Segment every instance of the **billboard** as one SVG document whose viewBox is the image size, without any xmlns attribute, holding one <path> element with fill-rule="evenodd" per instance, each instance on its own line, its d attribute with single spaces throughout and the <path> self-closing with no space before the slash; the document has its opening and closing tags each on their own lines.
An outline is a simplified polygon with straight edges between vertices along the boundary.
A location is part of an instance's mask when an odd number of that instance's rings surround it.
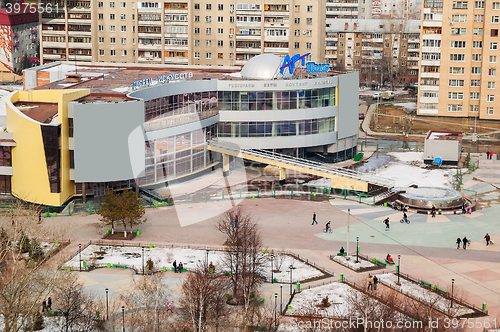
<svg viewBox="0 0 500 332">
<path fill-rule="evenodd" d="M 0 25 L 0 63 L 8 69 L 9 71 L 13 72 L 12 45 L 12 33 L 11 26 L 7 25 Z"/>
</svg>

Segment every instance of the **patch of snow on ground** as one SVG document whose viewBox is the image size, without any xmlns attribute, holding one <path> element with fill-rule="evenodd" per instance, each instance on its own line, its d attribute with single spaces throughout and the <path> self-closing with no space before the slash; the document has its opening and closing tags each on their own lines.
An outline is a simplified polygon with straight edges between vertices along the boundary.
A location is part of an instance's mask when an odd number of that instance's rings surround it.
<svg viewBox="0 0 500 332">
<path fill-rule="evenodd" d="M 394 106 L 399 106 L 407 108 L 412 108 L 416 109 L 417 107 L 417 103 L 415 102 L 408 102 L 404 103 L 395 103 Z"/>
<path fill-rule="evenodd" d="M 10 91 L 0 89 L 0 115 L 6 115 L 6 107 L 7 95 L 11 93 Z"/>
<path fill-rule="evenodd" d="M 357 264 L 356 261 L 356 257 L 354 254 L 352 257 L 351 255 L 349 260 L 346 259 L 346 256 L 337 256 L 333 257 L 333 261 L 337 262 L 355 271 L 366 268 L 374 267 L 377 266 L 377 265 L 369 261 L 361 259 L 360 258 Z"/>
<path fill-rule="evenodd" d="M 474 310 L 464 306 L 454 303 L 453 308 L 450 310 L 450 300 L 443 297 L 425 287 L 425 288 L 415 283 L 409 281 L 403 278 L 400 278 L 400 286 L 397 285 L 397 275 L 393 274 L 381 274 L 377 276 L 381 282 L 388 284 L 397 289 L 400 289 L 402 293 L 407 294 L 414 298 L 420 298 L 433 304 L 434 307 L 443 312 L 449 312 L 452 317 L 459 317 L 467 314 L 474 313 Z"/>
<path fill-rule="evenodd" d="M 423 163 L 423 152 L 389 152 L 388 154 L 396 158 L 400 161 L 407 162 L 417 161 Z"/>
<path fill-rule="evenodd" d="M 120 87 L 112 89 L 112 91 L 119 92 L 126 92 L 130 89 L 127 87 Z"/>
<path fill-rule="evenodd" d="M 116 264 L 134 268 L 137 270 L 142 270 L 142 247 L 136 247 L 104 246 L 95 245 L 91 245 L 81 251 L 81 260 L 88 263 L 94 261 L 96 265 L 103 266 Z M 173 248 L 152 248 L 146 247 L 145 252 L 144 263 L 151 258 L 157 270 L 165 267 L 170 270 L 175 259 L 179 265 L 180 261 L 186 269 L 194 269 L 198 262 L 204 262 L 206 259 L 206 250 Z M 294 283 L 313 278 L 323 276 L 321 271 L 290 256 L 284 255 L 281 267 L 281 272 L 273 273 L 274 278 L 279 282 L 290 282 L 290 276 L 288 272 L 290 264 L 294 267 L 292 274 Z M 209 251 L 209 262 L 213 262 L 217 270 L 222 265 L 222 258 L 225 252 L 219 251 Z M 66 267 L 79 268 L 79 255 L 77 255 L 65 264 Z M 271 278 L 271 262 L 269 262 L 263 273 L 267 278 Z M 276 261 L 279 255 L 275 255 L 274 268 L 276 270 Z M 106 252 L 103 254 L 96 254 L 99 252 Z M 104 257 L 101 259 L 95 259 L 98 257 Z"/>
<path fill-rule="evenodd" d="M 456 170 L 436 169 L 424 169 L 416 166 L 396 164 L 390 164 L 388 167 L 375 170 L 372 174 L 385 178 L 392 178 L 395 184 L 395 187 L 406 187 L 411 184 L 415 183 L 420 186 L 439 187 L 452 187 L 453 176 L 456 174 Z"/>
</svg>

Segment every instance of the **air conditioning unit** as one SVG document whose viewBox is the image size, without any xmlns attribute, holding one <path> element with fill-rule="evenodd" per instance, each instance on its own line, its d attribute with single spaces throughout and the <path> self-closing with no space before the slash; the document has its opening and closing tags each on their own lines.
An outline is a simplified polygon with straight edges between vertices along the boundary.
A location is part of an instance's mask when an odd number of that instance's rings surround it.
<svg viewBox="0 0 500 332">
<path fill-rule="evenodd" d="M 305 35 L 307 33 L 306 30 L 304 30 L 301 32 Z"/>
<path fill-rule="evenodd" d="M 234 9 L 230 9 L 230 13 L 233 13 L 234 11 Z"/>
<path fill-rule="evenodd" d="M 230 33 L 229 36 L 229 38 L 232 38 L 234 34 Z"/>
</svg>

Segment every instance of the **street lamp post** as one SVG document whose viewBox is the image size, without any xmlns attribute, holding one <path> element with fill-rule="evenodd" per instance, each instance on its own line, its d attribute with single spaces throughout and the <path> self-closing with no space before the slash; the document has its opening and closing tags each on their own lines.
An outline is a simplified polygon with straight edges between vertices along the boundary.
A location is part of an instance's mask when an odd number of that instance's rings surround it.
<svg viewBox="0 0 500 332">
<path fill-rule="evenodd" d="M 275 255 L 271 254 L 271 283 L 274 283 L 273 272 L 273 271 L 274 263 L 273 265 L 274 260 L 274 256 Z"/>
<path fill-rule="evenodd" d="M 290 296 L 292 296 L 292 288 L 293 272 L 293 265 L 290 265 L 289 269 L 291 270 L 289 270 L 290 274 Z"/>
<path fill-rule="evenodd" d="M 280 287 L 280 314 L 283 314 L 282 304 L 283 292 L 283 284 L 281 284 Z"/>
<path fill-rule="evenodd" d="M 80 273 L 81 271 L 81 264 L 82 266 L 81 261 L 81 244 L 79 244 L 79 261 Z"/>
<path fill-rule="evenodd" d="M 109 312 L 108 297 L 108 288 L 106 288 L 106 305 L 107 313 L 106 318 L 107 316 L 106 320 L 109 320 Z"/>
<path fill-rule="evenodd" d="M 274 310 L 275 316 L 275 326 L 277 326 L 277 293 L 275 293 L 275 306 Z"/>
<path fill-rule="evenodd" d="M 350 209 L 348 209 L 347 224 L 347 243 L 346 248 L 347 246 L 346 254 L 347 252 L 346 259 L 347 260 L 349 260 L 349 247 L 350 229 Z"/>
<path fill-rule="evenodd" d="M 357 243 L 357 252 L 356 263 L 359 263 L 359 236 L 356 237 Z"/>
<path fill-rule="evenodd" d="M 209 261 L 209 251 L 210 250 L 206 249 L 206 263 L 208 269 Z"/>
<path fill-rule="evenodd" d="M 144 259 L 144 250 L 145 250 L 143 246 L 142 249 L 142 271 L 144 276 L 145 273 L 144 268 L 145 270 Z"/>
<path fill-rule="evenodd" d="M 124 312 L 125 308 L 126 307 L 122 306 L 122 331 L 125 332 L 124 319 Z"/>
<path fill-rule="evenodd" d="M 452 283 L 451 294 L 452 292 L 451 296 L 451 300 L 450 307 L 454 306 L 453 305 L 453 297 L 454 283 L 455 279 L 454 278 L 450 279 L 452 280 Z"/>
<path fill-rule="evenodd" d="M 398 285 L 400 282 L 400 259 L 401 255 L 398 254 L 398 265 L 397 269 L 398 273 Z"/>
</svg>

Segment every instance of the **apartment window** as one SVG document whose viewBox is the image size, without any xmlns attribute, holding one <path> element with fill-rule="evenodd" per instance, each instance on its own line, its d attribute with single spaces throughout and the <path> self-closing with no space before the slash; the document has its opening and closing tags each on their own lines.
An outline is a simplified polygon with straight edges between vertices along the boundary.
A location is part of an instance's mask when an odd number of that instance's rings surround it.
<svg viewBox="0 0 500 332">
<path fill-rule="evenodd" d="M 207 47 L 211 47 L 212 43 L 211 44 L 211 40 L 206 40 L 206 45 Z"/>
<path fill-rule="evenodd" d="M 194 29 L 194 34 L 199 34 L 200 32 L 200 28 L 196 27 Z"/>
<path fill-rule="evenodd" d="M 195 52 L 194 54 L 194 58 L 199 59 L 200 57 L 200 52 Z"/>
<path fill-rule="evenodd" d="M 487 114 L 489 115 L 493 115 L 494 111 L 494 108 L 492 107 L 487 107 Z"/>
<path fill-rule="evenodd" d="M 194 40 L 194 46 L 200 46 L 200 40 Z"/>
<path fill-rule="evenodd" d="M 110 8 L 115 8 L 115 2 L 110 2 Z"/>
<path fill-rule="evenodd" d="M 223 42 L 224 41 L 220 40 L 218 42 L 218 47 L 223 47 Z"/>
<path fill-rule="evenodd" d="M 121 38 L 121 44 L 126 44 L 126 38 Z"/>
<path fill-rule="evenodd" d="M 230 16 L 230 23 L 234 23 L 234 16 Z"/>
<path fill-rule="evenodd" d="M 113 37 L 114 38 L 110 38 L 110 42 L 111 44 L 115 44 L 116 43 L 116 39 Z"/>
<path fill-rule="evenodd" d="M 356 51 L 355 54 L 355 56 L 360 56 L 360 52 L 358 51 Z"/>
<path fill-rule="evenodd" d="M 480 74 L 481 72 L 481 67 L 471 67 L 471 74 Z"/>
<path fill-rule="evenodd" d="M 467 22 L 467 15 L 452 15 L 452 22 Z"/>
<path fill-rule="evenodd" d="M 199 22 L 200 21 L 200 17 L 198 16 L 194 16 L 194 22 Z"/>
<path fill-rule="evenodd" d="M 448 95 L 448 99 L 453 100 L 463 100 L 463 93 L 461 92 L 449 92 Z"/>
<path fill-rule="evenodd" d="M 493 2 L 492 4 L 492 8 L 493 10 L 497 10 L 500 9 L 500 2 Z"/>
<path fill-rule="evenodd" d="M 311 18 L 306 18 L 306 24 L 308 25 L 312 25 L 313 19 Z"/>
<path fill-rule="evenodd" d="M 464 41 L 451 41 L 450 46 L 452 48 L 465 48 L 466 46 L 466 42 Z"/>
<path fill-rule="evenodd" d="M 131 51 L 133 52 L 132 55 L 134 58 L 136 55 L 136 51 L 135 50 Z M 134 3 L 132 3 L 132 8 L 134 8 Z"/>
<path fill-rule="evenodd" d="M 296 49 L 300 48 L 300 43 L 299 42 L 295 42 L 294 44 L 294 48 Z"/>
<path fill-rule="evenodd" d="M 194 8 L 195 10 L 199 10 L 200 9 L 200 5 L 201 4 L 198 3 L 194 4 Z"/>
<path fill-rule="evenodd" d="M 206 23 L 211 23 L 211 16 L 206 16 Z"/>
<path fill-rule="evenodd" d="M 113 25 L 114 26 L 110 26 L 110 32 L 115 32 L 115 26 Z"/>
<path fill-rule="evenodd" d="M 234 47 L 234 41 L 230 41 L 229 44 L 229 45 L 231 48 Z"/>
<path fill-rule="evenodd" d="M 211 53 L 209 52 L 207 52 L 206 55 L 206 59 L 211 59 L 212 57 Z"/>
<path fill-rule="evenodd" d="M 120 6 L 122 9 L 126 8 L 126 2 L 122 2 L 121 1 Z"/>
<path fill-rule="evenodd" d="M 312 5 L 308 5 L 307 8 L 307 12 L 312 12 L 313 10 L 313 6 Z"/>
<path fill-rule="evenodd" d="M 482 41 L 473 41 L 473 48 L 480 49 L 482 48 Z"/>
<path fill-rule="evenodd" d="M 438 97 L 438 93 L 436 92 L 431 92 L 425 91 L 421 93 L 421 97 Z"/>
<path fill-rule="evenodd" d="M 339 51 L 339 55 L 343 55 L 344 53 L 344 51 Z"/>
<path fill-rule="evenodd" d="M 206 34 L 209 35 L 211 34 L 211 28 L 206 28 Z"/>
<path fill-rule="evenodd" d="M 295 30 L 294 32 L 294 36 L 300 36 L 300 30 Z"/>
<path fill-rule="evenodd" d="M 295 5 L 294 8 L 294 12 L 300 12 L 300 5 Z"/>
<path fill-rule="evenodd" d="M 298 17 L 294 19 L 294 23 L 296 24 L 300 24 L 300 17 L 299 19 Z"/>
<path fill-rule="evenodd" d="M 461 105 L 448 105 L 448 112 L 462 112 L 463 108 L 463 106 Z"/>
<path fill-rule="evenodd" d="M 451 35 L 466 35 L 466 28 L 451 28 Z"/>
<path fill-rule="evenodd" d="M 115 14 L 110 14 L 110 20 L 114 20 L 115 18 Z"/>
<path fill-rule="evenodd" d="M 450 61 L 465 61 L 465 54 L 450 54 Z"/>
<path fill-rule="evenodd" d="M 449 86 L 452 87 L 463 87 L 464 85 L 464 80 L 460 80 L 453 79 L 449 80 Z"/>
<path fill-rule="evenodd" d="M 104 37 L 99 37 L 99 43 L 104 43 Z"/>
<path fill-rule="evenodd" d="M 103 32 L 104 30 L 104 26 L 103 25 L 99 25 L 98 27 L 98 31 Z"/>
<path fill-rule="evenodd" d="M 475 62 L 480 62 L 482 58 L 482 54 L 472 54 L 472 61 Z"/>
<path fill-rule="evenodd" d="M 234 53 L 230 53 L 229 55 L 229 59 L 232 60 L 234 59 Z"/>
<path fill-rule="evenodd" d="M 469 111 L 471 112 L 475 112 L 474 113 L 479 111 L 479 105 L 470 105 L 469 107 Z"/>
<path fill-rule="evenodd" d="M 484 22 L 484 15 L 474 15 L 474 22 Z"/>
<path fill-rule="evenodd" d="M 489 63 L 496 63 L 497 61 L 497 56 L 495 55 L 490 55 L 489 58 Z"/>
<path fill-rule="evenodd" d="M 360 64 L 360 61 L 359 60 L 355 60 L 355 64 L 358 65 Z"/>
<path fill-rule="evenodd" d="M 489 76 L 494 77 L 496 76 L 496 69 L 489 69 L 488 74 Z"/>
<path fill-rule="evenodd" d="M 494 23 L 499 23 L 499 16 L 492 16 L 491 18 L 491 22 Z"/>
<path fill-rule="evenodd" d="M 122 56 L 127 56 L 127 50 L 122 50 L 121 53 Z"/>
<path fill-rule="evenodd" d="M 490 36 L 493 37 L 498 37 L 498 29 L 491 29 Z"/>
<path fill-rule="evenodd" d="M 474 87 L 480 87 L 480 80 L 471 80 L 471 85 L 469 86 Z"/>
<path fill-rule="evenodd" d="M 405 52 L 401 52 L 401 57 L 406 57 L 406 53 Z"/>
<path fill-rule="evenodd" d="M 223 16 L 218 16 L 218 23 L 223 23 Z"/>
<path fill-rule="evenodd" d="M 218 4 L 218 10 L 221 11 L 223 10 L 223 4 Z"/>
<path fill-rule="evenodd" d="M 493 95 L 487 95 L 487 102 L 494 102 L 495 100 L 495 96 Z"/>
<path fill-rule="evenodd" d="M 221 35 L 223 34 L 223 28 L 218 28 L 218 34 Z"/>
<path fill-rule="evenodd" d="M 342 33 L 340 33 L 339 36 L 339 38 L 344 38 L 344 34 Z"/>
<path fill-rule="evenodd" d="M 467 9 L 468 7 L 468 2 L 466 1 L 453 1 L 452 6 L 453 9 Z"/>
<path fill-rule="evenodd" d="M 211 10 L 211 4 L 206 4 L 206 10 Z"/>
<path fill-rule="evenodd" d="M 483 34 L 483 28 L 474 28 L 473 31 L 473 35 L 482 36 Z"/>
<path fill-rule="evenodd" d="M 479 100 L 480 98 L 480 93 L 478 92 L 471 92 L 470 95 L 470 99 L 473 100 Z"/>
<path fill-rule="evenodd" d="M 132 20 L 135 21 L 135 14 L 132 14 Z"/>
<path fill-rule="evenodd" d="M 218 59 L 223 59 L 223 53 L 218 53 Z"/>
<path fill-rule="evenodd" d="M 306 36 L 308 37 L 312 37 L 312 30 L 306 30 Z"/>
<path fill-rule="evenodd" d="M 126 26 L 121 26 L 121 32 L 126 32 Z"/>
<path fill-rule="evenodd" d="M 98 2 L 98 8 L 103 8 L 103 2 Z"/>
<path fill-rule="evenodd" d="M 110 55 L 112 56 L 116 56 L 116 50 L 110 50 Z"/>
<path fill-rule="evenodd" d="M 489 90 L 490 89 L 495 89 L 496 87 L 496 82 L 488 82 L 487 86 Z"/>
<path fill-rule="evenodd" d="M 449 69 L 449 73 L 452 74 L 464 74 L 464 67 L 450 67 Z"/>
<path fill-rule="evenodd" d="M 121 14 L 120 16 L 122 21 L 125 20 L 126 20 L 126 14 Z"/>
<path fill-rule="evenodd" d="M 99 49 L 99 54 L 100 56 L 104 56 L 104 54 L 105 54 L 103 49 Z"/>
<path fill-rule="evenodd" d="M 101 20 L 103 20 L 103 14 L 101 13 L 98 14 L 98 19 Z"/>
<path fill-rule="evenodd" d="M 482 9 L 486 8 L 484 6 L 485 2 L 483 1 L 475 1 L 475 8 L 478 9 Z"/>
<path fill-rule="evenodd" d="M 306 48 L 308 49 L 312 49 L 312 43 L 306 43 Z"/>
<path fill-rule="evenodd" d="M 497 43 L 490 43 L 490 50 L 497 50 L 498 48 L 498 47 Z"/>
</svg>

